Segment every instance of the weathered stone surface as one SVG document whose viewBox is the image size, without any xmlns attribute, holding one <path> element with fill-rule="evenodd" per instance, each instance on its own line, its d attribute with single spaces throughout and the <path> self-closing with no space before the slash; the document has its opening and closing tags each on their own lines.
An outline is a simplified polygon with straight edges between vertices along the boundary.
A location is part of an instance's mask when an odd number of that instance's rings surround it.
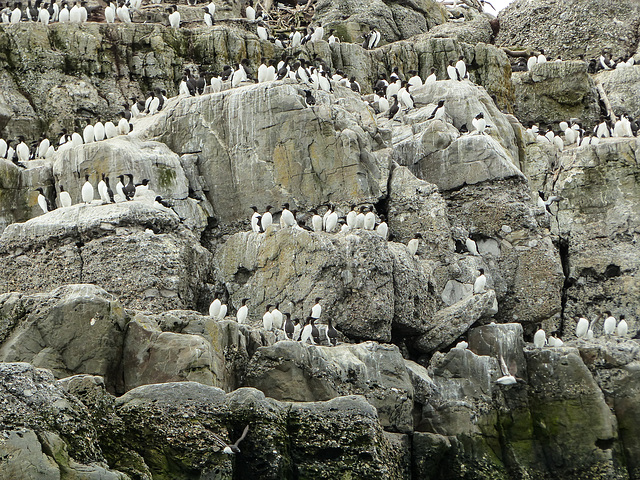
<svg viewBox="0 0 640 480">
<path fill-rule="evenodd" d="M 305 403 L 285 403 L 265 398 L 261 392 L 245 387 L 225 396 L 222 390 L 189 382 L 138 387 L 116 400 L 116 412 L 123 424 L 111 434 L 120 434 L 121 445 L 138 452 L 155 478 L 171 478 L 186 470 L 216 478 L 231 479 L 238 475 L 248 478 L 278 479 L 291 475 L 294 469 L 302 476 L 326 479 L 342 476 L 365 476 L 394 478 L 399 468 L 397 458 L 381 429 L 375 409 L 360 396 L 342 397 L 325 402 Z M 240 445 L 241 453 L 235 458 L 223 454 L 211 435 L 215 433 L 234 442 L 246 425 L 250 425 L 248 436 Z M 137 470 L 124 464 L 120 470 L 133 473 Z M 362 452 L 370 453 L 363 458 Z"/>
<path fill-rule="evenodd" d="M 534 66 L 531 72 L 515 72 L 512 77 L 516 99 L 515 106 L 515 115 L 524 125 L 537 124 L 545 132 L 545 125 L 557 131 L 558 122 L 567 121 L 571 118 L 578 118 L 585 128 L 594 125 L 600 118 L 600 109 L 598 103 L 598 95 L 594 82 L 587 73 L 587 64 L 582 61 L 566 61 L 562 62 L 548 62 Z"/>
<path fill-rule="evenodd" d="M 213 364 L 211 344 L 205 339 L 196 335 L 190 335 L 167 332 L 162 332 L 154 321 L 139 315 L 128 324 L 125 344 L 123 353 L 124 387 L 126 391 L 141 385 L 181 381 L 193 381 L 208 385 L 213 385 Z"/>
<path fill-rule="evenodd" d="M 321 0 L 316 3 L 313 21 L 321 23 L 327 33 L 329 29 L 334 29 L 342 42 L 362 43 L 362 34 L 375 27 L 382 35 L 380 45 L 398 40 L 406 39 L 427 31 L 436 25 L 441 24 L 447 21 L 446 10 L 435 1 L 429 0 L 413 0 L 402 2 L 377 0 L 373 1 L 355 0 Z"/>
<path fill-rule="evenodd" d="M 195 236 L 186 229 L 179 227 L 179 218 L 170 209 L 137 201 L 105 205 L 75 205 L 66 209 L 58 209 L 20 224 L 11 224 L 0 238 L 0 264 L 7 274 L 0 278 L 0 291 L 42 292 L 69 283 L 93 283 L 118 296 L 125 306 L 151 311 L 169 308 L 198 308 L 210 274 L 210 253 L 197 243 Z M 48 275 L 41 275 L 45 268 Z"/>
<path fill-rule="evenodd" d="M 616 115 L 620 116 L 623 112 L 637 120 L 640 116 L 640 99 L 638 99 L 636 93 L 640 85 L 640 65 L 629 67 L 619 67 L 613 70 L 608 71 L 604 70 L 595 76 L 595 81 L 601 83 Z"/>
<path fill-rule="evenodd" d="M 597 313 L 609 309 L 618 317 L 621 313 L 634 318 L 640 313 L 629 298 L 636 298 L 639 290 L 638 270 L 640 266 L 640 253 L 636 246 L 636 238 L 640 219 L 638 205 L 640 194 L 637 178 L 639 169 L 637 155 L 639 144 L 637 139 L 619 139 L 606 139 L 598 145 L 566 150 L 560 158 L 562 169 L 554 185 L 555 191 L 565 199 L 559 203 L 557 216 L 560 236 L 566 241 L 566 254 L 569 280 L 565 310 L 565 318 L 574 318 L 592 313 L 594 304 L 598 306 Z"/>
<path fill-rule="evenodd" d="M 582 360 L 578 351 L 572 348 L 537 348 L 525 353 L 527 360 L 531 416 L 537 438 L 548 469 L 556 472 L 566 478 L 583 478 L 587 472 L 597 472 L 610 478 L 626 478 L 626 469 L 619 462 L 619 456 L 623 450 L 618 435 L 616 418 L 606 403 L 602 392 Z"/>
<path fill-rule="evenodd" d="M 246 384 L 258 388 L 270 397 L 288 401 L 308 401 L 327 400 L 341 395 L 362 394 L 377 409 L 381 424 L 396 431 L 407 432 L 413 427 L 411 414 L 413 389 L 402 358 L 397 347 L 370 342 L 354 345 L 345 344 L 333 347 L 311 346 L 291 341 L 282 341 L 272 346 L 260 348 L 252 358 L 247 368 Z"/>
<path fill-rule="evenodd" d="M 625 60 L 635 52 L 638 41 L 637 19 L 640 12 L 640 6 L 633 0 L 623 0 L 614 4 L 606 0 L 597 0 L 587 3 L 575 0 L 558 3 L 552 0 L 516 0 L 499 13 L 500 29 L 496 44 L 508 46 L 520 46 L 542 48 L 554 59 L 559 55 L 564 59 L 575 59 L 582 53 L 587 58 L 598 58 L 606 47 L 615 59 L 624 56 Z"/>
<path fill-rule="evenodd" d="M 406 287 L 414 289 L 409 283 L 424 277 L 424 273 L 412 267 L 403 270 L 408 276 L 394 278 L 394 258 L 402 264 L 415 265 L 414 260 L 403 255 L 394 257 L 388 243 L 375 233 L 363 230 L 335 234 L 310 232 L 295 228 L 276 229 L 272 227 L 264 234 L 241 232 L 230 237 L 217 253 L 215 258 L 217 275 L 225 284 L 231 296 L 231 303 L 238 308 L 242 298 L 250 298 L 249 322 L 260 325 L 266 304 L 294 302 L 288 313 L 304 322 L 317 297 L 322 298 L 323 313 L 319 323 L 324 323 L 324 318 L 331 318 L 335 327 L 349 338 L 390 341 L 392 321 L 415 325 L 414 310 L 409 308 L 394 312 L 395 290 Z M 423 294 L 414 309 L 422 319 L 422 311 L 429 312 L 429 294 Z"/>
<path fill-rule="evenodd" d="M 32 295 L 7 294 L 0 296 L 0 303 L 3 312 L 13 311 L 9 316 L 3 316 L 3 325 L 9 325 L 0 347 L 0 360 L 6 362 L 29 362 L 35 366 L 51 369 L 58 378 L 80 373 L 85 373 L 104 376 L 110 390 L 121 388 L 121 359 L 126 321 L 124 310 L 119 302 L 104 290 L 93 285 L 68 285 L 47 293 Z"/>
<path fill-rule="evenodd" d="M 478 355 L 487 355 L 496 358 L 502 356 L 507 366 L 514 375 L 520 378 L 526 378 L 526 363 L 523 350 L 524 345 L 522 324 L 516 323 L 498 324 L 492 323 L 490 324 L 477 327 L 470 330 L 468 336 L 469 349 Z"/>
<path fill-rule="evenodd" d="M 496 317 L 501 321 L 516 321 L 523 324 L 527 332 L 538 322 L 554 317 L 561 311 L 561 296 L 564 279 L 560 257 L 548 233 L 538 227 L 533 203 L 527 186 L 520 181 L 507 180 L 466 187 L 446 195 L 449 220 L 454 229 L 460 228 L 469 233 L 477 242 L 479 252 L 485 265 L 489 284 L 495 291 L 499 309 Z M 557 330 L 560 325 L 556 325 L 548 331 Z M 469 279 L 462 282 L 469 283 Z"/>
<path fill-rule="evenodd" d="M 419 252 L 428 257 L 444 252 L 449 252 L 453 250 L 453 243 L 451 238 L 450 227 L 446 213 L 446 204 L 435 185 L 417 178 L 405 167 L 395 167 L 390 180 L 390 192 L 387 210 L 387 222 L 394 240 L 405 244 L 414 237 L 415 233 L 421 233 L 423 238 L 420 244 Z"/>
<path fill-rule="evenodd" d="M 56 384 L 53 376 L 48 370 L 38 369 L 26 363 L 0 363 L 0 395 L 3 407 L 0 413 L 0 428 L 8 434 L 0 448 L 4 454 L 0 463 L 0 471 L 12 478 L 56 478 L 59 474 L 64 478 L 87 479 L 91 478 L 112 479 L 125 477 L 114 472 L 107 472 L 97 440 L 96 430 L 90 420 L 91 414 L 83 404 Z M 76 462 L 86 464 L 82 468 Z"/>
<path fill-rule="evenodd" d="M 96 187 L 103 173 L 109 177 L 112 190 L 116 193 L 115 188 L 119 175 L 133 174 L 135 184 L 139 183 L 144 179 L 148 179 L 150 188 L 156 195 L 149 195 L 151 201 L 157 194 L 172 204 L 185 222 L 196 230 L 202 230 L 206 224 L 206 212 L 212 210 L 205 197 L 200 203 L 192 198 L 188 198 L 190 185 L 183 169 L 181 159 L 165 145 L 157 142 L 144 142 L 130 135 L 120 136 L 58 151 L 52 158 L 55 182 L 58 187 L 62 185 L 69 193 L 73 203 L 81 203 L 81 189 L 85 182 L 85 174 L 90 175 L 89 181 Z M 100 199 L 97 190 L 93 193 L 96 199 Z M 34 197 L 35 208 L 38 203 Z"/>
<path fill-rule="evenodd" d="M 506 151 L 506 157 L 515 165 L 518 157 L 518 149 L 514 131 L 508 118 L 498 108 L 485 89 L 468 81 L 443 80 L 410 90 L 418 107 L 427 105 L 431 108 L 415 110 L 410 116 L 412 124 L 425 122 L 440 100 L 444 100 L 445 112 L 458 131 L 463 125 L 467 125 L 468 131 L 473 132 L 472 120 L 482 112 L 489 128 L 487 130 L 488 136 L 502 146 Z M 461 137 L 478 141 L 482 141 L 484 136 L 469 135 Z M 429 145 L 434 142 L 429 137 L 421 141 Z"/>
<path fill-rule="evenodd" d="M 330 200 L 335 203 L 376 202 L 386 191 L 388 168 L 387 151 L 379 135 L 372 112 L 351 89 L 336 87 L 341 96 L 317 93 L 317 107 L 305 109 L 303 88 L 294 84 L 277 83 L 248 86 L 199 97 L 180 98 L 174 108 L 169 107 L 152 118 L 138 120 L 135 136 L 160 140 L 177 152 L 201 151 L 200 171 L 209 188 L 207 194 L 219 219 L 226 222 L 247 219 L 252 204 L 262 209 L 268 204 L 277 205 L 288 202 L 298 209 L 314 207 Z"/>
<path fill-rule="evenodd" d="M 495 298 L 495 292 L 489 289 L 486 293 L 471 295 L 464 299 L 448 307 L 438 311 L 431 320 L 428 331 L 416 339 L 414 346 L 418 351 L 429 353 L 449 345 L 468 330 L 471 325 L 483 316 L 488 314 L 494 304 Z"/>
<path fill-rule="evenodd" d="M 624 453 L 630 478 L 637 478 L 640 473 L 640 466 L 637 453 L 640 449 L 640 440 L 636 426 L 640 413 L 637 400 L 638 394 L 638 378 L 640 354 L 640 346 L 634 341 L 597 338 L 593 341 L 588 342 L 582 341 L 576 342 L 575 346 L 579 349 L 581 357 L 593 375 L 599 386 L 604 394 L 607 404 L 612 407 L 617 419 L 619 436 L 624 448 Z"/>
</svg>

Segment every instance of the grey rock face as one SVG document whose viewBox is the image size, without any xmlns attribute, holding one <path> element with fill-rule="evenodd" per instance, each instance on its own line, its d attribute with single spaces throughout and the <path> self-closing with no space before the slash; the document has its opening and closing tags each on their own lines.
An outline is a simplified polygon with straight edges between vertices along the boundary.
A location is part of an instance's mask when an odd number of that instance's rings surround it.
<svg viewBox="0 0 640 480">
<path fill-rule="evenodd" d="M 447 18 L 445 9 L 435 1 L 427 0 L 400 2 L 376 0 L 372 2 L 360 1 L 338 1 L 320 0 L 315 6 L 314 22 L 319 22 L 324 26 L 325 30 L 334 29 L 343 42 L 362 43 L 361 35 L 374 27 L 382 33 L 381 45 L 387 43 L 408 38 L 427 31 L 436 25 L 446 22 Z"/>
<path fill-rule="evenodd" d="M 284 83 L 269 85 L 254 85 L 203 96 L 179 99 L 170 115 L 161 113 L 150 119 L 143 119 L 136 123 L 137 136 L 163 141 L 175 152 L 201 151 L 200 171 L 208 187 L 207 195 L 218 218 L 224 222 L 243 220 L 250 216 L 250 206 L 280 205 L 286 201 L 299 209 L 315 207 L 330 200 L 335 203 L 375 202 L 385 193 L 389 167 L 386 150 L 371 112 L 357 95 L 349 89 L 337 87 L 340 91 L 339 97 L 317 92 L 318 106 L 313 109 L 305 107 L 303 89 L 297 85 Z"/>
<path fill-rule="evenodd" d="M 595 76 L 595 80 L 602 84 L 607 96 L 616 115 L 620 116 L 623 112 L 637 120 L 640 116 L 640 102 L 634 92 L 637 92 L 640 82 L 640 66 L 635 66 L 631 67 L 619 67 L 610 71 L 601 71 Z"/>
<path fill-rule="evenodd" d="M 76 397 L 68 394 L 55 383 L 53 376 L 49 371 L 35 368 L 27 363 L 0 363 L 0 394 L 4 408 L 0 414 L 0 424 L 6 435 L 0 449 L 3 453 L 0 470 L 11 478 L 57 478 L 61 475 L 79 479 L 100 478 L 108 479 L 127 478 L 115 472 L 108 472 L 97 441 L 97 432 L 89 420 L 90 412 Z"/>
<path fill-rule="evenodd" d="M 0 291 L 41 292 L 64 284 L 85 282 L 99 285 L 120 298 L 125 306 L 147 310 L 196 306 L 205 288 L 204 283 L 208 280 L 211 254 L 197 243 L 193 234 L 179 225 L 179 219 L 171 210 L 137 201 L 105 205 L 77 205 L 47 213 L 22 224 L 12 224 L 1 236 L 0 263 L 7 273 L 0 281 Z M 44 267 L 49 274 L 45 276 L 41 275 Z M 49 250 L 41 249 L 45 244 Z"/>
<path fill-rule="evenodd" d="M 2 319 L 5 333 L 0 351 L 0 360 L 6 362 L 29 362 L 35 366 L 51 369 L 58 378 L 80 373 L 85 373 L 104 376 L 110 391 L 120 387 L 120 366 L 126 321 L 124 310 L 118 301 L 102 289 L 93 285 L 69 285 L 45 294 L 31 295 L 7 294 L 0 296 L 0 304 L 3 312 L 13 312 Z"/>
<path fill-rule="evenodd" d="M 272 227 L 264 234 L 242 232 L 231 236 L 215 256 L 217 274 L 225 283 L 236 308 L 240 305 L 242 297 L 253 299 L 248 320 L 255 325 L 260 323 L 267 304 L 294 302 L 290 311 L 292 318 L 300 317 L 302 324 L 311 310 L 316 298 L 320 296 L 323 313 L 319 323 L 325 323 L 324 318 L 331 318 L 336 328 L 351 338 L 390 341 L 392 321 L 414 324 L 414 309 L 405 309 L 394 315 L 394 258 L 401 264 L 414 261 L 407 257 L 395 257 L 388 243 L 375 233 L 362 230 L 338 234 L 316 233 L 294 228 L 276 229 Z M 413 289 L 409 282 L 423 277 L 421 272 L 412 267 L 406 269 L 405 283 L 398 277 L 399 287 Z M 428 294 L 422 294 L 420 302 L 416 306 L 416 311 L 428 313 L 431 306 Z M 420 313 L 418 319 L 426 320 Z"/>
<path fill-rule="evenodd" d="M 409 432 L 412 428 L 411 408 L 413 389 L 402 358 L 397 347 L 370 342 L 354 345 L 341 345 L 333 347 L 311 346 L 291 341 L 284 341 L 268 347 L 259 348 L 247 367 L 246 379 L 247 385 L 258 388 L 270 397 L 287 401 L 303 401 L 326 400 L 343 395 L 364 395 L 377 410 L 382 425 L 401 432 Z"/>
<path fill-rule="evenodd" d="M 598 103 L 598 95 L 594 82 L 587 73 L 587 64 L 582 61 L 566 61 L 564 62 L 548 62 L 534 66 L 532 72 L 515 72 L 512 77 L 516 99 L 515 108 L 515 115 L 524 125 L 536 124 L 551 127 L 556 131 L 558 122 L 567 121 L 571 118 L 578 118 L 585 127 L 596 124 L 600 116 L 600 109 Z M 542 131 L 546 133 L 546 128 L 541 126 Z"/>
<path fill-rule="evenodd" d="M 562 170 L 553 190 L 565 198 L 558 206 L 558 219 L 559 233 L 567 242 L 567 263 L 570 282 L 568 286 L 565 318 L 590 315 L 589 319 L 608 309 L 618 317 L 621 313 L 633 318 L 637 313 L 626 300 L 630 294 L 638 288 L 638 269 L 640 265 L 640 253 L 635 245 L 634 235 L 640 220 L 638 216 L 638 183 L 628 180 L 638 174 L 637 152 L 638 139 L 618 139 L 604 140 L 600 145 L 569 149 L 564 152 L 560 158 Z M 595 311 L 592 306 L 594 302 L 599 306 Z"/>
<path fill-rule="evenodd" d="M 579 54 L 584 54 L 587 59 L 600 57 L 604 48 L 609 50 L 613 58 L 625 57 L 625 60 L 635 52 L 638 36 L 635 20 L 640 12 L 637 2 L 626 0 L 613 4 L 605 0 L 598 0 L 587 3 L 576 0 L 560 3 L 549 0 L 517 0 L 499 13 L 500 31 L 495 44 L 507 46 L 526 46 L 538 49 L 543 48 L 554 60 L 559 54 L 564 59 L 577 59 Z"/>
</svg>

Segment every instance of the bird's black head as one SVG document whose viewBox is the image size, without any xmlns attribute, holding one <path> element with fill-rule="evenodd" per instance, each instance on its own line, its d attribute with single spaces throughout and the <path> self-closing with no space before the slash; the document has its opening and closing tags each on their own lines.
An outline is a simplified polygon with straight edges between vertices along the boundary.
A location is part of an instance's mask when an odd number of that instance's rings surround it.
<svg viewBox="0 0 640 480">
<path fill-rule="evenodd" d="M 316 305 L 318 303 L 319 303 L 322 298 L 321 297 L 316 297 L 315 300 Z"/>
<path fill-rule="evenodd" d="M 267 205 L 265 209 L 267 213 L 268 212 L 269 212 L 270 209 L 273 208 L 271 205 Z"/>
<path fill-rule="evenodd" d="M 445 102 L 444 100 L 440 100 L 438 103 L 438 107 L 442 107 L 443 106 Z"/>
<path fill-rule="evenodd" d="M 290 207 L 289 203 L 284 203 L 283 206 L 283 208 L 287 209 L 288 211 Z"/>
<path fill-rule="evenodd" d="M 241 302 L 242 306 L 244 306 L 249 300 L 250 299 L 244 298 L 243 298 Z"/>
<path fill-rule="evenodd" d="M 481 275 L 484 275 L 484 270 L 483 268 L 479 268 L 479 271 Z"/>
<path fill-rule="evenodd" d="M 422 233 L 416 232 L 414 236 L 415 239 L 423 238 L 421 234 Z"/>
<path fill-rule="evenodd" d="M 36 188 L 36 192 L 37 190 L 40 194 L 44 195 L 43 189 L 41 187 L 37 187 L 39 188 Z"/>
<path fill-rule="evenodd" d="M 257 213 L 258 211 L 256 206 L 251 206 L 250 208 L 255 212 Z"/>
</svg>

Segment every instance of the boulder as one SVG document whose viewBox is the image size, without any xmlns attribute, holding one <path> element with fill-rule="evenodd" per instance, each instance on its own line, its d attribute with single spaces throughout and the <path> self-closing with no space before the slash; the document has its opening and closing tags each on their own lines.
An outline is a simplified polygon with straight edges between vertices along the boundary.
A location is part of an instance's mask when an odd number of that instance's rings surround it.
<svg viewBox="0 0 640 480">
<path fill-rule="evenodd" d="M 134 135 L 164 142 L 173 150 L 179 152 L 201 151 L 200 172 L 208 188 L 207 195 L 220 222 L 230 222 L 247 219 L 250 215 L 250 206 L 280 205 L 285 202 L 300 210 L 317 206 L 328 201 L 345 204 L 375 202 L 385 194 L 389 168 L 387 154 L 372 113 L 356 93 L 347 88 L 335 87 L 340 96 L 316 92 L 317 104 L 314 108 L 305 108 L 303 87 L 296 84 L 276 82 L 272 84 L 252 85 L 198 97 L 180 98 L 154 117 L 141 119 L 135 125 Z"/>
<path fill-rule="evenodd" d="M 614 4 L 606 0 L 596 0 L 587 4 L 578 0 L 570 0 L 559 4 L 553 0 L 516 0 L 499 13 L 500 31 L 496 40 L 496 45 L 531 47 L 544 50 L 553 60 L 559 55 L 564 59 L 577 59 L 580 54 L 584 54 L 587 59 L 599 58 L 605 45 L 615 59 L 622 57 L 626 59 L 634 53 L 637 45 L 638 33 L 635 21 L 640 13 L 640 6 L 634 0 L 623 0 Z"/>
<path fill-rule="evenodd" d="M 600 115 L 599 99 L 597 90 L 593 81 L 587 72 L 587 63 L 580 61 L 565 61 L 561 62 L 548 62 L 535 65 L 531 72 L 515 72 L 512 77 L 515 95 L 515 115 L 524 125 L 537 124 L 544 133 L 549 128 L 557 131 L 557 124 L 562 121 L 568 122 L 570 118 L 578 118 L 585 129 L 594 125 L 599 121 Z"/>
<path fill-rule="evenodd" d="M 3 324 L 8 325 L 0 350 L 0 362 L 28 362 L 35 366 L 51 369 L 58 378 L 81 373 L 104 376 L 108 388 L 112 391 L 121 388 L 121 359 L 126 321 L 124 309 L 116 299 L 101 288 L 93 285 L 69 285 L 56 289 L 49 293 L 29 295 L 5 294 L 0 297 L 0 304 L 3 311 L 12 313 L 3 319 Z"/>
<path fill-rule="evenodd" d="M 226 395 L 218 389 L 191 382 L 140 386 L 117 399 L 115 412 L 122 421 L 122 430 L 112 430 L 109 438 L 118 440 L 118 446 L 138 453 L 154 477 L 180 476 L 184 471 L 197 472 L 201 476 L 230 479 L 238 475 L 248 478 L 276 479 L 292 475 L 294 470 L 303 476 L 326 479 L 342 476 L 368 476 L 394 478 L 399 469 L 397 455 L 384 435 L 375 409 L 363 397 L 353 396 L 336 398 L 327 402 L 287 403 L 266 398 L 261 392 L 251 388 L 242 388 Z M 226 442 L 234 442 L 248 424 L 248 435 L 240 444 L 242 462 L 221 453 L 221 448 L 212 435 L 217 434 Z M 133 475 L 141 470 L 125 463 L 120 469 Z"/>
<path fill-rule="evenodd" d="M 92 414 L 76 397 L 67 393 L 57 385 L 51 372 L 36 368 L 26 363 L 0 363 L 0 396 L 3 408 L 0 414 L 0 423 L 5 434 L 0 450 L 1 454 L 0 469 L 7 478 L 43 479 L 54 478 L 102 479 L 111 480 L 128 478 L 119 472 L 108 470 L 98 443 L 96 430 L 90 419 Z"/>
<path fill-rule="evenodd" d="M 433 309 L 433 295 L 419 290 L 416 282 L 423 282 L 427 277 L 422 269 L 417 269 L 415 260 L 373 232 L 360 229 L 338 234 L 309 232 L 298 228 L 282 228 L 270 227 L 265 234 L 243 232 L 232 235 L 217 252 L 215 259 L 217 277 L 223 281 L 231 296 L 230 303 L 238 309 L 243 298 L 251 298 L 248 321 L 254 325 L 260 325 L 266 305 L 280 303 L 284 312 L 288 312 L 303 323 L 318 296 L 323 310 L 319 323 L 324 324 L 327 318 L 331 318 L 335 327 L 346 336 L 355 339 L 390 340 L 392 323 L 400 324 L 421 330 Z M 415 291 L 418 296 L 415 305 L 407 304 L 405 293 Z M 398 302 L 406 302 L 396 311 L 394 305 Z"/>
<path fill-rule="evenodd" d="M 117 204 L 99 205 L 77 205 L 52 211 L 21 224 L 11 224 L 0 238 L 0 263 L 7 273 L 0 281 L 0 291 L 4 292 L 17 290 L 27 293 L 46 291 L 64 284 L 85 282 L 99 285 L 109 292 L 118 296 L 125 306 L 150 311 L 172 308 L 200 308 L 203 294 L 208 291 L 209 266 L 211 254 L 200 245 L 192 233 L 179 225 L 179 219 L 173 211 L 157 204 L 148 204 L 139 200 Z M 47 270 L 46 277 L 40 274 Z"/>
<path fill-rule="evenodd" d="M 200 336 L 174 333 L 161 331 L 153 321 L 139 314 L 128 324 L 123 354 L 124 387 L 126 391 L 141 385 L 182 381 L 194 381 L 207 385 L 212 385 L 214 380 L 212 350 L 211 344 L 205 339 Z"/>
<path fill-rule="evenodd" d="M 414 237 L 415 233 L 419 233 L 423 236 L 420 245 L 419 252 L 426 257 L 430 257 L 453 251 L 453 244 L 446 209 L 446 204 L 435 185 L 419 179 L 412 174 L 407 167 L 399 166 L 393 169 L 390 181 L 389 198 L 387 209 L 387 222 L 395 242 L 407 243 Z"/>
<path fill-rule="evenodd" d="M 471 325 L 490 311 L 494 304 L 495 298 L 495 291 L 489 290 L 484 293 L 478 294 L 473 294 L 462 300 L 450 306 L 436 312 L 430 323 L 428 331 L 415 340 L 414 346 L 418 351 L 428 353 L 438 350 L 451 344 L 468 330 Z"/>
<path fill-rule="evenodd" d="M 377 0 L 370 2 L 361 0 L 351 1 L 344 0 L 338 1 L 321 0 L 316 3 L 313 21 L 321 23 L 327 32 L 331 29 L 336 29 L 336 34 L 343 42 L 356 43 L 362 43 L 362 35 L 375 27 L 382 35 L 380 45 L 408 38 L 427 31 L 436 25 L 447 22 L 446 10 L 435 1 L 429 0 L 422 0 L 401 2 Z"/>
<path fill-rule="evenodd" d="M 411 414 L 413 391 L 401 354 L 396 346 L 379 344 L 372 342 L 354 345 L 341 345 L 333 347 L 311 346 L 291 341 L 282 341 L 272 346 L 260 348 L 251 359 L 247 369 L 245 381 L 247 385 L 257 388 L 270 397 L 287 401 L 310 401 L 327 400 L 343 395 L 363 395 L 377 410 L 382 425 L 395 431 L 406 432 L 412 430 L 412 418 Z"/>
<path fill-rule="evenodd" d="M 534 206 L 529 189 L 519 178 L 468 186 L 446 194 L 447 210 L 452 229 L 467 232 L 477 243 L 481 259 L 485 265 L 489 284 L 495 291 L 499 307 L 496 317 L 499 321 L 516 321 L 523 324 L 527 333 L 538 323 L 553 318 L 553 328 L 549 325 L 548 331 L 559 329 L 559 321 L 557 317 L 561 310 L 561 297 L 564 278 L 560 256 L 549 234 L 537 225 Z M 463 276 L 460 280 L 464 283 L 472 283 Z M 478 269 L 483 264 L 475 264 Z M 479 257 L 470 256 L 478 261 Z"/>
</svg>

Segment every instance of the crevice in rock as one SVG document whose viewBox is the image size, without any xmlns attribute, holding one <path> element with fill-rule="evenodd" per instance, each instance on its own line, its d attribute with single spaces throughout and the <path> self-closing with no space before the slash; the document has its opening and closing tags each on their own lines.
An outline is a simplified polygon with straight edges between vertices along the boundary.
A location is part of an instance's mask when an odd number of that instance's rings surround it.
<svg viewBox="0 0 640 480">
<path fill-rule="evenodd" d="M 560 332 L 564 335 L 565 310 L 567 301 L 568 291 L 574 284 L 574 280 L 570 278 L 569 253 L 569 241 L 567 238 L 559 237 L 557 244 L 557 246 L 560 257 L 564 278 L 561 296 L 560 327 Z"/>
<path fill-rule="evenodd" d="M 76 246 L 78 249 L 78 257 L 80 262 L 79 271 L 79 276 L 78 283 L 83 283 L 83 273 L 84 263 L 82 255 L 82 247 L 84 246 L 84 242 L 80 240 L 76 242 Z"/>
</svg>

